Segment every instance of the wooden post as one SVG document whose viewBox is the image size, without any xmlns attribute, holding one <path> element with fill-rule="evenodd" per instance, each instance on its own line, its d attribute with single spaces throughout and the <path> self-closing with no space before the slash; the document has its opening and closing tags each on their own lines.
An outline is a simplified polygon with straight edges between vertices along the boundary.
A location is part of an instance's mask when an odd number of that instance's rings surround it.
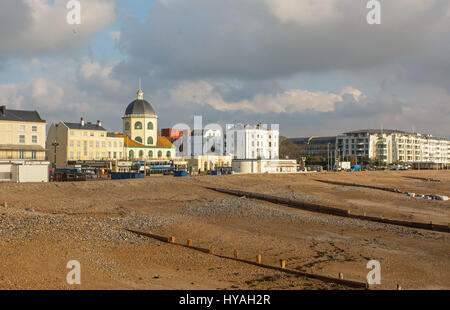
<svg viewBox="0 0 450 310">
<path fill-rule="evenodd" d="M 280 261 L 280 267 L 283 269 L 285 269 L 286 265 L 286 261 L 282 259 Z"/>
<path fill-rule="evenodd" d="M 339 273 L 339 279 L 343 280 L 344 278 L 344 277 L 343 273 Z"/>
<path fill-rule="evenodd" d="M 188 239 L 187 242 L 187 246 L 192 247 L 193 241 L 190 239 Z"/>
<path fill-rule="evenodd" d="M 260 264 L 261 264 L 262 255 L 260 254 L 258 254 L 256 258 L 257 263 Z"/>
<path fill-rule="evenodd" d="M 402 286 L 399 284 L 397 284 L 397 290 L 402 290 Z"/>
<path fill-rule="evenodd" d="M 234 257 L 237 258 L 239 257 L 239 251 L 236 249 L 234 252 Z"/>
<path fill-rule="evenodd" d="M 365 213 L 364 211 L 363 216 L 366 217 L 366 212 Z"/>
<path fill-rule="evenodd" d="M 351 215 L 351 210 L 349 208 L 347 211 L 347 215 Z"/>
<path fill-rule="evenodd" d="M 8 205 L 9 204 L 5 201 L 3 204 L 4 207 L 6 208 Z"/>
<path fill-rule="evenodd" d="M 214 254 L 215 247 L 213 246 L 211 246 L 209 250 L 209 254 Z"/>
<path fill-rule="evenodd" d="M 171 238 L 170 236 L 168 240 L 170 244 L 171 242 L 172 244 L 175 243 L 175 237 L 171 236 Z"/>
</svg>

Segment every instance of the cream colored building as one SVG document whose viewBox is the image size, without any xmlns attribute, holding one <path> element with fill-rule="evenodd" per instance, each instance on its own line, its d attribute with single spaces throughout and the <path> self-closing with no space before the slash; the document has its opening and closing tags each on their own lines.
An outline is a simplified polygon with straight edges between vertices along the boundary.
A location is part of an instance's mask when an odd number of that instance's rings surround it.
<svg viewBox="0 0 450 310">
<path fill-rule="evenodd" d="M 42 119 L 37 111 L 8 110 L 5 106 L 0 106 L 0 160 L 32 160 L 45 161 L 46 121 Z"/>
<path fill-rule="evenodd" d="M 124 159 L 129 161 L 138 160 L 150 160 L 154 159 L 165 160 L 170 160 L 176 157 L 174 145 L 165 137 L 158 136 L 157 132 L 158 126 L 158 117 L 150 103 L 143 99 L 144 93 L 140 88 L 137 93 L 137 99 L 130 103 L 125 110 L 125 114 L 122 118 L 123 122 L 123 134 L 116 133 L 111 136 L 121 137 L 124 141 L 125 148 L 124 155 Z"/>
<path fill-rule="evenodd" d="M 232 161 L 232 156 L 205 155 L 199 155 L 197 156 L 193 156 L 189 158 L 186 158 L 187 163 L 188 167 L 192 167 L 192 171 L 195 172 L 201 171 L 202 172 L 210 171 L 214 170 L 218 167 L 231 167 Z"/>
<path fill-rule="evenodd" d="M 52 124 L 49 130 L 47 141 L 47 154 L 49 161 L 53 164 L 56 158 L 56 166 L 61 167 L 66 166 L 69 161 L 100 161 L 119 160 L 124 158 L 124 141 L 122 137 L 109 136 L 106 129 L 102 127 L 100 120 L 96 124 L 86 123 L 82 117 L 79 123 L 61 122 L 57 124 Z M 55 147 L 54 143 L 56 143 L 56 155 L 55 154 Z"/>
</svg>

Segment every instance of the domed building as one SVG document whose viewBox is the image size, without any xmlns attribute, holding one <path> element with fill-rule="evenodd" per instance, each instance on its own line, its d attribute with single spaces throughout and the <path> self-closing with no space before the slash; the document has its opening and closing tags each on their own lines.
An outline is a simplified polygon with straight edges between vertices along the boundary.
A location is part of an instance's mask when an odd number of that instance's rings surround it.
<svg viewBox="0 0 450 310">
<path fill-rule="evenodd" d="M 158 118 L 153 107 L 148 101 L 144 100 L 144 94 L 141 88 L 137 93 L 137 99 L 133 101 L 128 105 L 122 118 L 123 122 L 123 134 L 114 134 L 124 138 L 125 152 L 125 160 L 140 160 L 163 159 L 173 159 L 175 156 L 175 147 L 167 138 L 158 136 Z"/>
</svg>

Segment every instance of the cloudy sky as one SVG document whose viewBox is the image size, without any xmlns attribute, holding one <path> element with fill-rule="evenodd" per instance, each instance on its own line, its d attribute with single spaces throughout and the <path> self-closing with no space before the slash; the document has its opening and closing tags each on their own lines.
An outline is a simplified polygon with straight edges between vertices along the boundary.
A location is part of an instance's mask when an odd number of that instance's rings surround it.
<svg viewBox="0 0 450 310">
<path fill-rule="evenodd" d="M 160 119 L 160 127 L 169 127 L 179 123 L 192 123 L 194 115 L 203 115 L 204 123 L 280 123 L 281 134 L 290 137 L 329 135 L 364 128 L 387 128 L 421 132 L 450 137 L 450 0 L 396 0 L 382 1 L 381 25 L 370 25 L 366 23 L 367 0 L 81 0 L 81 25 L 69 25 L 66 21 L 68 0 L 0 0 L 0 104 L 12 109 L 37 109 L 49 123 L 56 121 L 78 121 L 82 115 L 89 121 L 100 119 L 109 130 L 121 130 L 121 118 L 128 103 L 135 99 L 140 76 L 146 99 L 152 103 Z"/>
</svg>

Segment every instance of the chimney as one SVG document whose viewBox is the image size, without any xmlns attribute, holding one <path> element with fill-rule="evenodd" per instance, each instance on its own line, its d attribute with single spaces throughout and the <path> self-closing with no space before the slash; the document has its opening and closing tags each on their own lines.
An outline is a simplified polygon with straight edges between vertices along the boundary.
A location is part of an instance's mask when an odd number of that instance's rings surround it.
<svg viewBox="0 0 450 310">
<path fill-rule="evenodd" d="M 102 125 L 101 120 L 97 120 L 97 125 L 101 127 Z"/>
<path fill-rule="evenodd" d="M 0 114 L 3 116 L 7 115 L 6 114 L 6 106 L 0 106 Z"/>
<path fill-rule="evenodd" d="M 81 126 L 84 126 L 85 124 L 84 119 L 85 118 L 81 117 L 80 122 Z"/>
</svg>

